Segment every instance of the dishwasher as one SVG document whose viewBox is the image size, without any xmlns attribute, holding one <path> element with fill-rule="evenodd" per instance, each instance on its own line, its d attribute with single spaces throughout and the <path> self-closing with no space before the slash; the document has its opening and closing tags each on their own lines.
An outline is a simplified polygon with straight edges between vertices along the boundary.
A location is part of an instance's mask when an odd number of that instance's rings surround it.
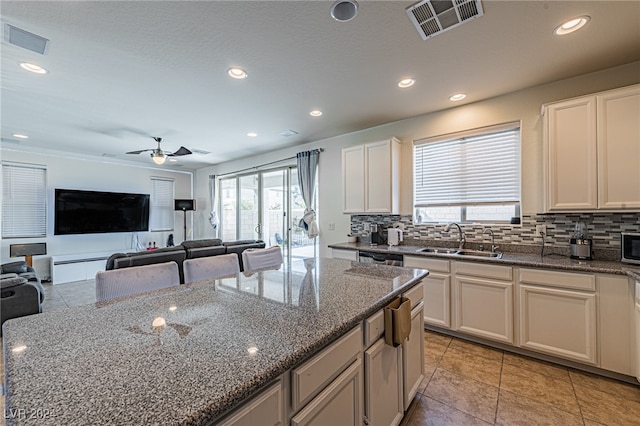
<svg viewBox="0 0 640 426">
<path fill-rule="evenodd" d="M 371 252 L 365 251 L 358 251 L 358 258 L 359 262 L 364 263 L 368 263 L 383 264 L 397 266 L 403 266 L 403 256 L 398 254 L 386 253 Z"/>
</svg>

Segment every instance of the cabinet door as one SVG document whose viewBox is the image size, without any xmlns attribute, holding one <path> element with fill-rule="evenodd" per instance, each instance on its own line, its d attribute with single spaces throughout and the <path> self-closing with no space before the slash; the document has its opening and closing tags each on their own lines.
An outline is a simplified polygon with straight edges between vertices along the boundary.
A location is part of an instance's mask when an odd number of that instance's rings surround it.
<svg viewBox="0 0 640 426">
<path fill-rule="evenodd" d="M 392 186 L 392 175 L 393 171 L 392 162 L 394 158 L 391 154 L 391 145 L 396 142 L 390 140 L 371 143 L 365 145 L 365 153 L 366 193 L 365 200 L 367 212 L 376 213 L 392 213 L 392 198 L 394 194 L 394 189 Z"/>
<path fill-rule="evenodd" d="M 456 299 L 456 330 L 505 343 L 513 344 L 513 283 L 510 282 L 455 275 Z"/>
<path fill-rule="evenodd" d="M 598 202 L 599 208 L 609 209 L 640 208 L 640 142 L 640 85 L 613 91 L 597 96 L 598 168 Z"/>
<path fill-rule="evenodd" d="M 384 338 L 380 338 L 365 353 L 365 415 L 370 425 L 398 425 L 402 419 L 404 411 L 403 394 L 402 346 L 393 347 L 385 344 Z"/>
<path fill-rule="evenodd" d="M 450 308 L 451 300 L 450 275 L 431 273 L 423 279 L 424 289 L 424 322 L 437 326 L 447 328 L 451 328 L 451 321 Z"/>
<path fill-rule="evenodd" d="M 424 330 L 423 319 L 424 315 L 423 310 L 424 306 L 422 302 L 412 310 L 412 314 L 411 331 L 409 337 L 402 345 L 403 349 L 402 353 L 403 357 L 404 410 L 408 409 L 410 404 L 417 392 L 417 390 L 424 378 Z"/>
<path fill-rule="evenodd" d="M 354 425 L 361 426 L 363 422 L 362 396 L 362 362 L 359 357 L 342 373 L 296 415 L 291 420 L 291 425 L 298 426 Z"/>
<path fill-rule="evenodd" d="M 634 306 L 634 281 L 628 276 L 599 274 L 596 278 L 598 289 L 598 325 L 599 329 L 598 342 L 600 349 L 600 362 L 599 367 L 608 370 L 631 376 L 634 372 L 635 368 L 633 343 L 635 339 L 633 322 Z M 636 355 L 640 358 L 640 352 Z"/>
<path fill-rule="evenodd" d="M 595 96 L 590 96 L 549 105 L 546 110 L 544 118 L 545 126 L 545 138 L 546 204 L 547 210 L 552 211 L 591 209 L 597 209 L 597 169 L 596 140 L 596 107 Z"/>
<path fill-rule="evenodd" d="M 361 213 L 365 211 L 365 172 L 364 149 L 364 145 L 345 148 L 342 151 L 342 168 L 343 196 L 343 213 Z"/>
<path fill-rule="evenodd" d="M 529 349 L 585 363 L 597 364 L 596 327 L 596 297 L 594 293 L 524 285 L 519 285 L 519 304 L 520 346 Z"/>
</svg>

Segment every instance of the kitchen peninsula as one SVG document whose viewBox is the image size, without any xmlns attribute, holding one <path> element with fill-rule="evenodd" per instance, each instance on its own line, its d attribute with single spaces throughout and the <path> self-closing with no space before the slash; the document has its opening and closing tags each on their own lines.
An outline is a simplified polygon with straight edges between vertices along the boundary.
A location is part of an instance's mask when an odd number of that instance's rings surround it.
<svg viewBox="0 0 640 426">
<path fill-rule="evenodd" d="M 6 424 L 56 424 L 77 425 L 115 423 L 122 424 L 209 424 L 227 420 L 226 414 L 282 381 L 280 404 L 285 422 L 292 416 L 299 416 L 327 389 L 303 393 L 296 384 L 296 371 L 342 341 L 357 342 L 358 349 L 349 371 L 356 365 L 360 380 L 357 388 L 362 389 L 363 328 L 366 341 L 373 333 L 372 321 L 388 303 L 400 295 L 418 294 L 422 300 L 421 280 L 428 274 L 427 270 L 361 264 L 337 259 L 307 259 L 286 265 L 280 271 L 269 271 L 186 285 L 129 298 L 11 320 L 4 325 L 4 350 L 6 374 Z M 334 384 L 344 373 L 328 377 Z M 415 339 L 419 349 L 423 342 Z"/>
</svg>

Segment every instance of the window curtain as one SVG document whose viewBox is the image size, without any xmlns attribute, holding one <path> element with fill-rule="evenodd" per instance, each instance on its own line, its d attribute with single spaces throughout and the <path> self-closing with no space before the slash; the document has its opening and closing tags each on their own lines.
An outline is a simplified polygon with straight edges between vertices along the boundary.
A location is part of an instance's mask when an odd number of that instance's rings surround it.
<svg viewBox="0 0 640 426">
<path fill-rule="evenodd" d="M 218 202 L 216 188 L 216 175 L 209 175 L 209 186 L 211 206 L 211 210 L 209 220 L 214 232 L 214 238 L 218 238 L 218 228 L 220 223 L 219 218 L 216 211 Z"/>
<path fill-rule="evenodd" d="M 317 171 L 319 156 L 319 150 L 313 150 L 300 152 L 296 155 L 298 172 L 298 181 L 302 196 L 306 206 L 304 215 L 300 223 L 300 227 L 306 230 L 309 238 L 316 238 L 319 234 L 319 229 L 316 220 L 316 215 L 313 209 L 314 192 L 315 188 Z"/>
</svg>

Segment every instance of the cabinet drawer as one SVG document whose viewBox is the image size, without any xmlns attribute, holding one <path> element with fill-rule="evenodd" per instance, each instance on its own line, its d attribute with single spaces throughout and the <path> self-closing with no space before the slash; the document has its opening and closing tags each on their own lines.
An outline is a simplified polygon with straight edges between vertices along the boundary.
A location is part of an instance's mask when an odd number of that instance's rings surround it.
<svg viewBox="0 0 640 426">
<path fill-rule="evenodd" d="M 450 273 L 450 264 L 448 260 L 428 258 L 419 256 L 410 256 L 404 255 L 404 267 L 414 267 L 419 268 L 426 269 L 430 271 L 439 272 Z"/>
<path fill-rule="evenodd" d="M 513 276 L 513 268 L 509 266 L 503 266 L 480 263 L 462 262 L 455 262 L 454 265 L 455 273 L 461 275 L 468 275 L 477 277 L 492 278 L 494 279 L 511 281 Z"/>
<path fill-rule="evenodd" d="M 519 274 L 519 281 L 522 283 L 534 284 L 555 287 L 575 289 L 589 291 L 595 291 L 596 285 L 595 274 L 572 273 L 549 270 L 542 270 L 521 268 Z"/>
<path fill-rule="evenodd" d="M 367 348 L 381 337 L 384 333 L 384 311 L 380 309 L 380 311 L 366 319 L 364 322 L 364 344 L 365 348 Z"/>
<path fill-rule="evenodd" d="M 318 393 L 330 382 L 340 374 L 360 353 L 362 349 L 362 330 L 359 325 L 356 328 L 302 365 L 294 369 L 291 374 L 292 390 L 292 402 L 294 411 L 299 409 Z"/>
<path fill-rule="evenodd" d="M 275 426 L 284 424 L 283 401 L 284 403 L 282 385 L 280 381 L 278 382 L 252 399 L 233 414 L 222 422 L 219 426 L 264 426 L 271 425 Z"/>
<path fill-rule="evenodd" d="M 415 286 L 407 291 L 403 293 L 403 296 L 411 300 L 411 310 L 416 306 L 422 301 L 424 296 L 423 283 L 421 282 Z"/>
</svg>

